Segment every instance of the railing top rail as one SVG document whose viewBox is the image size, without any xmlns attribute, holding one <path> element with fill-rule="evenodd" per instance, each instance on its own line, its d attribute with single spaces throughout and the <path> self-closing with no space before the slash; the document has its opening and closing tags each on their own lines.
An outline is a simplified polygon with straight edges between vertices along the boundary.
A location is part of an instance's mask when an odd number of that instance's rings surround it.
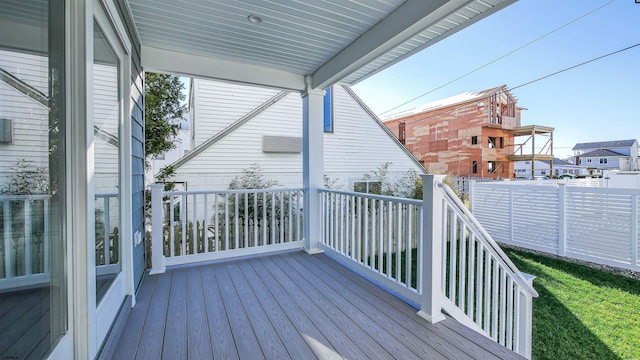
<svg viewBox="0 0 640 360">
<path fill-rule="evenodd" d="M 341 190 L 325 189 L 319 189 L 319 192 L 340 194 L 342 195 L 357 196 L 365 198 L 378 200 L 389 201 L 400 203 L 409 204 L 418 206 L 422 205 L 423 201 L 414 199 L 405 198 L 390 196 L 379 195 L 357 192 L 353 192 Z"/>
<path fill-rule="evenodd" d="M 288 192 L 299 192 L 304 191 L 304 188 L 269 188 L 265 189 L 242 189 L 232 190 L 228 189 L 222 190 L 199 190 L 177 191 L 173 191 L 163 192 L 164 195 L 188 195 L 211 194 L 235 194 L 258 193 Z"/>
<path fill-rule="evenodd" d="M 98 198 L 116 197 L 120 194 L 116 193 L 101 193 L 99 194 L 95 194 L 95 197 Z"/>
<path fill-rule="evenodd" d="M 0 201 L 22 200 L 38 200 L 47 199 L 51 196 L 47 194 L 38 194 L 34 195 L 0 195 Z"/>
<path fill-rule="evenodd" d="M 445 194 L 444 199 L 456 207 L 471 223 L 476 231 L 480 233 L 484 239 L 491 248 L 506 264 L 509 270 L 513 273 L 514 279 L 522 288 L 529 292 L 531 296 L 537 297 L 538 293 L 533 287 L 525 278 L 514 263 L 509 258 L 491 236 L 486 231 L 478 221 L 450 188 L 450 187 L 442 183 L 438 183 L 437 186 L 444 191 Z"/>
</svg>

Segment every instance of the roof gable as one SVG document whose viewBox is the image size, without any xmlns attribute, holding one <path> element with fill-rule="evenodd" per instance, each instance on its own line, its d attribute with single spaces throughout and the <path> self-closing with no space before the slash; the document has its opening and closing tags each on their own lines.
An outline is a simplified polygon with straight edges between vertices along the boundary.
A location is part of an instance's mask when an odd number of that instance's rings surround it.
<svg viewBox="0 0 640 360">
<path fill-rule="evenodd" d="M 582 154 L 580 157 L 611 157 L 628 156 L 611 150 L 605 149 L 598 149 L 593 151 Z"/>
<path fill-rule="evenodd" d="M 624 147 L 630 147 L 637 143 L 637 139 L 631 139 L 627 140 L 619 140 L 599 142 L 578 143 L 574 146 L 572 150 L 596 149 L 602 149 Z"/>
</svg>

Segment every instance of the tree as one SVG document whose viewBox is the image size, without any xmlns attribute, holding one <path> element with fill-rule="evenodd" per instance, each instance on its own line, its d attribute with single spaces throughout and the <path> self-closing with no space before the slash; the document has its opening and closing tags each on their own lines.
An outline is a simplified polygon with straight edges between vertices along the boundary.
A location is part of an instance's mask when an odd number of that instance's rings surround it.
<svg viewBox="0 0 640 360">
<path fill-rule="evenodd" d="M 145 75 L 145 148 L 146 160 L 163 153 L 175 147 L 174 140 L 178 133 L 179 128 L 179 124 L 173 122 L 173 120 L 182 118 L 187 109 L 181 102 L 186 98 L 183 92 L 184 86 L 180 81 L 178 76 L 147 72 Z M 149 164 L 147 160 L 145 165 Z"/>
</svg>

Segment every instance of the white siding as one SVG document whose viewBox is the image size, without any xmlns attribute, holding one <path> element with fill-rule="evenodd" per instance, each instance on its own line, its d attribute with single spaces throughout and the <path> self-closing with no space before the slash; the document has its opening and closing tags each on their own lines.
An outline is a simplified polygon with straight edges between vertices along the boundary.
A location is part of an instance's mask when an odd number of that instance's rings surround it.
<svg viewBox="0 0 640 360">
<path fill-rule="evenodd" d="M 210 138 L 278 93 L 279 90 L 244 85 L 225 82 L 197 79 L 193 79 L 193 88 L 196 92 L 194 110 L 191 115 L 197 119 L 192 123 L 191 130 L 195 132 L 193 148 Z"/>
<path fill-rule="evenodd" d="M 94 119 L 94 125 L 103 131 L 119 139 L 119 112 L 118 89 L 118 71 L 117 67 L 106 65 L 95 64 L 93 68 L 94 70 L 94 87 L 93 91 L 94 103 L 93 107 Z M 119 160 L 119 149 L 112 144 L 108 143 L 96 136 L 94 139 L 95 161 L 95 191 L 97 194 L 104 193 L 117 192 Z"/>
<path fill-rule="evenodd" d="M 341 86 L 334 86 L 334 133 L 325 133 L 324 140 L 325 172 L 328 176 L 339 179 L 345 190 L 350 188 L 352 181 L 361 179 L 364 174 L 375 170 L 384 163 L 390 162 L 389 173 L 390 180 L 394 181 L 405 172 L 412 169 L 419 173 L 423 171 L 405 152 L 395 140 L 384 130 L 377 123 Z"/>
<path fill-rule="evenodd" d="M 0 188 L 4 187 L 6 182 L 6 176 L 11 173 L 11 169 L 20 158 L 32 162 L 33 166 L 48 168 L 48 109 L 42 104 L 35 100 L 30 98 L 14 89 L 3 82 L 0 82 L 0 118 L 6 118 L 12 120 L 12 130 L 13 138 L 11 144 L 0 144 Z M 0 67 L 41 92 L 47 95 L 47 58 L 40 56 L 15 52 L 0 51 Z"/>
<path fill-rule="evenodd" d="M 302 137 L 302 100 L 299 93 L 291 93 L 284 98 L 181 167 L 176 170 L 175 181 L 187 181 L 188 190 L 226 188 L 234 177 L 255 163 L 260 165 L 266 178 L 276 180 L 282 185 L 289 187 L 298 187 L 302 185 L 302 154 L 262 153 L 262 135 Z M 342 188 L 349 189 L 353 181 L 361 179 L 367 173 L 375 170 L 385 162 L 391 162 L 389 178 L 393 181 L 410 169 L 421 172 L 420 168 L 373 118 L 340 86 L 334 86 L 334 133 L 324 133 L 325 173 L 333 179 L 338 179 Z M 196 110 L 196 137 L 204 141 L 213 136 L 213 131 L 220 131 L 275 95 L 277 91 L 266 91 L 262 88 L 234 85 L 248 91 L 244 93 L 234 93 L 232 97 L 227 96 L 225 101 L 232 109 L 223 111 L 224 103 L 211 97 L 229 90 L 230 84 L 205 80 L 194 81 L 195 93 L 200 95 L 196 102 L 202 104 L 219 104 L 208 113 Z M 200 136 L 204 123 L 207 127 L 208 137 Z M 245 104 L 235 104 L 239 100 L 248 102 Z M 261 95 L 256 101 L 256 93 Z M 201 104 L 196 109 L 203 109 Z"/>
</svg>

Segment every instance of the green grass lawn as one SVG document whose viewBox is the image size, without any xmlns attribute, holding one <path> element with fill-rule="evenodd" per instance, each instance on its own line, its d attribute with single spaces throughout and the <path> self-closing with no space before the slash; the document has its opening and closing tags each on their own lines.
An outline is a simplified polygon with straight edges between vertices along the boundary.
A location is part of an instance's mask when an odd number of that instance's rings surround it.
<svg viewBox="0 0 640 360">
<path fill-rule="evenodd" d="M 581 265 L 554 259 L 540 255 L 508 249 L 504 250 L 521 271 L 537 276 L 534 285 L 540 296 L 534 300 L 533 317 L 533 359 L 640 359 L 640 281 Z"/>
</svg>

